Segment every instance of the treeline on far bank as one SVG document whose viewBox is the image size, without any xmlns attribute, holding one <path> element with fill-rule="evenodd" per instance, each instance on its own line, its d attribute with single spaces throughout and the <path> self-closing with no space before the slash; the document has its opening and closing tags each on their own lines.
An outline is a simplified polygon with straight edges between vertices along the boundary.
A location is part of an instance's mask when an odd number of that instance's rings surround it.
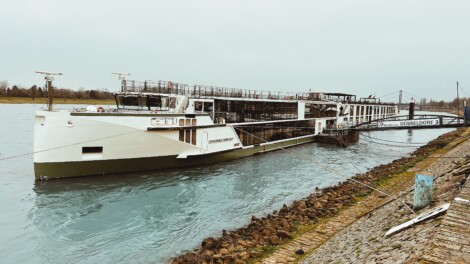
<svg viewBox="0 0 470 264">
<path fill-rule="evenodd" d="M 8 82 L 4 81 L 0 81 L 0 97 L 28 97 L 33 99 L 38 98 L 43 98 L 48 97 L 48 91 L 43 87 L 39 87 L 34 85 L 29 88 L 21 87 L 16 85 L 8 86 Z M 54 87 L 53 92 L 53 98 L 79 99 L 112 99 L 114 98 L 112 94 L 105 90 L 86 90 L 82 88 L 76 91 L 70 89 Z"/>
<path fill-rule="evenodd" d="M 29 88 L 22 87 L 17 85 L 9 86 L 7 80 L 0 80 L 0 97 L 28 97 L 33 99 L 36 98 L 48 98 L 47 89 L 34 85 Z M 96 99 L 101 100 L 110 99 L 114 99 L 114 96 L 106 90 L 88 90 L 81 88 L 77 91 L 72 90 L 70 89 L 54 87 L 53 96 L 54 98 L 75 99 Z M 415 103 L 419 110 L 437 110 L 456 109 L 468 104 L 470 107 L 470 97 L 462 97 L 458 99 L 456 98 L 451 101 L 437 100 L 422 98 Z"/>
</svg>

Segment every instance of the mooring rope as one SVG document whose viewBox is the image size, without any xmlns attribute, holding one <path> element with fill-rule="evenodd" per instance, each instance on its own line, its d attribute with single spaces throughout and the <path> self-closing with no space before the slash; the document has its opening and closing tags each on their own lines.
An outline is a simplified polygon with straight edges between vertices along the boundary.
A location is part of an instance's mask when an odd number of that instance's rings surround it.
<svg viewBox="0 0 470 264">
<path fill-rule="evenodd" d="M 415 148 L 425 145 L 425 144 L 417 146 L 401 145 L 392 144 L 388 144 L 380 142 L 373 141 L 368 139 L 362 138 L 363 141 L 364 139 L 364 141 L 380 145 L 392 147 L 399 147 L 401 148 L 406 147 L 411 148 Z M 361 135 L 360 135 L 361 137 L 363 136 Z"/>
<path fill-rule="evenodd" d="M 406 142 L 394 141 L 378 138 L 372 137 L 367 135 L 361 134 L 361 136 L 363 136 L 367 137 L 371 139 L 378 140 L 391 143 L 408 144 L 427 144 L 427 142 Z"/>
<path fill-rule="evenodd" d="M 429 156 L 425 158 L 429 158 L 438 159 L 440 158 L 457 159 L 462 159 L 470 157 L 470 155 L 465 155 L 467 156 Z M 405 156 L 393 155 L 389 155 L 380 153 L 380 156 L 390 157 L 397 158 L 402 158 Z M 411 155 L 407 157 L 413 157 Z"/>
<path fill-rule="evenodd" d="M 424 145 L 427 144 L 428 143 L 420 143 L 423 144 L 423 145 L 417 146 L 416 146 L 398 145 L 382 143 L 383 142 L 377 142 L 375 141 L 362 138 L 362 140 L 372 143 L 380 145 L 388 146 L 393 147 L 413 147 L 415 148 L 420 147 Z M 467 140 L 470 136 L 464 136 L 462 137 L 455 139 L 457 140 Z M 363 136 L 365 135 L 361 135 L 359 136 Z M 417 144 L 419 143 L 414 143 Z M 410 144 L 412 144 L 411 142 Z"/>
<path fill-rule="evenodd" d="M 338 171 L 332 168 L 323 165 L 315 161 L 308 157 L 305 158 L 304 155 L 300 155 L 289 150 L 281 146 L 279 148 L 293 155 L 302 160 L 313 163 L 317 165 L 324 170 L 329 172 L 334 173 L 340 176 L 348 178 L 350 176 L 346 175 L 345 175 Z M 376 191 L 391 198 L 400 202 L 409 210 L 414 214 L 416 214 L 404 201 L 400 201 L 398 196 L 394 196 L 383 191 L 373 187 L 369 185 L 359 181 L 352 178 L 347 179 L 350 180 L 356 183 L 364 186 L 368 188 Z M 257 136 L 243 130 L 236 127 L 232 127 L 242 132 L 252 136 L 261 140 L 267 143 L 269 143 L 269 142 Z"/>
</svg>

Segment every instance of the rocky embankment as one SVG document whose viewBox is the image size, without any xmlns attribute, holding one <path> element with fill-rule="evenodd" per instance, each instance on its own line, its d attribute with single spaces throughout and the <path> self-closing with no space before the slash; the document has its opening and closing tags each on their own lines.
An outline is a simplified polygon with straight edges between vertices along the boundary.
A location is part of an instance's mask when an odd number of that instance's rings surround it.
<svg viewBox="0 0 470 264">
<path fill-rule="evenodd" d="M 323 219 L 336 215 L 338 211 L 357 202 L 359 197 L 367 196 L 372 190 L 351 180 L 349 180 L 335 186 L 317 190 L 306 198 L 296 201 L 290 206 L 285 205 L 279 210 L 262 218 L 252 217 L 251 222 L 246 226 L 236 230 L 228 232 L 224 230 L 221 237 L 215 238 L 210 237 L 203 240 L 200 247 L 179 257 L 174 258 L 171 262 L 175 264 L 182 263 L 235 263 L 239 264 L 246 263 L 250 260 L 258 259 L 273 250 L 275 246 L 283 244 L 291 240 L 303 227 L 315 224 Z M 459 137 L 462 132 L 458 130 L 441 136 L 416 150 L 410 157 L 398 159 L 388 164 L 378 166 L 366 173 L 355 175 L 352 179 L 368 185 L 378 185 L 386 179 L 409 169 L 417 162 Z"/>
</svg>

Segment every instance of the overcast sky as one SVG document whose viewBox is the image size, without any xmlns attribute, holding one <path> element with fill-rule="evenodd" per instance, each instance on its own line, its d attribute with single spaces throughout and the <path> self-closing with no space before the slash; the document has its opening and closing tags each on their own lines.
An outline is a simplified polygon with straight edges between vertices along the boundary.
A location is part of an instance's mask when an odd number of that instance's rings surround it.
<svg viewBox="0 0 470 264">
<path fill-rule="evenodd" d="M 411 1 L 349 0 L 334 1 L 214 0 L 122 1 L 88 0 L 0 0 L 0 79 L 23 86 L 43 85 L 43 77 L 33 72 L 39 70 L 62 72 L 63 76 L 56 78 L 55 85 L 59 87 L 118 90 L 120 81 L 110 73 L 114 71 L 131 73 L 131 80 L 162 80 L 192 84 L 205 84 L 239 88 L 282 91 L 320 91 L 353 93 L 363 97 L 373 93 L 379 97 L 394 93 L 389 99 L 397 99 L 400 88 L 412 96 L 449 100 L 456 96 L 456 81 L 461 82 L 463 96 L 470 92 L 470 1 L 415 0 Z"/>
</svg>

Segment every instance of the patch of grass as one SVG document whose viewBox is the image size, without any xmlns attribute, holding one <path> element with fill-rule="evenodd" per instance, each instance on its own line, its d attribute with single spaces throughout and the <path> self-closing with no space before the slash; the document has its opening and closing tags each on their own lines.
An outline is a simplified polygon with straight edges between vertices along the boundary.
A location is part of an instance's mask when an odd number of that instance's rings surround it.
<svg viewBox="0 0 470 264">
<path fill-rule="evenodd" d="M 267 246 L 259 247 L 255 248 L 254 251 L 258 251 L 260 253 L 259 257 L 253 258 L 249 258 L 248 261 L 249 264 L 256 263 L 266 258 L 271 254 L 275 252 L 278 246 L 270 245 L 265 245 Z"/>
<path fill-rule="evenodd" d="M 377 238 L 376 237 L 372 237 L 368 239 L 370 240 L 369 241 L 373 242 L 377 240 Z"/>
<path fill-rule="evenodd" d="M 271 253 L 275 251 L 277 247 L 278 246 L 271 245 L 268 245 L 264 246 L 261 248 L 263 252 L 267 253 Z"/>
<path fill-rule="evenodd" d="M 326 222 L 326 219 L 322 218 L 319 218 L 315 223 L 306 225 L 301 225 L 295 226 L 295 230 L 293 231 L 291 235 L 292 239 L 293 240 L 302 235 L 309 232 L 310 231 L 315 229 L 318 225 L 318 224 Z"/>
<path fill-rule="evenodd" d="M 370 189 L 365 189 L 361 191 L 358 191 L 360 192 L 353 194 L 358 198 L 362 198 L 367 196 L 373 191 Z"/>
</svg>

